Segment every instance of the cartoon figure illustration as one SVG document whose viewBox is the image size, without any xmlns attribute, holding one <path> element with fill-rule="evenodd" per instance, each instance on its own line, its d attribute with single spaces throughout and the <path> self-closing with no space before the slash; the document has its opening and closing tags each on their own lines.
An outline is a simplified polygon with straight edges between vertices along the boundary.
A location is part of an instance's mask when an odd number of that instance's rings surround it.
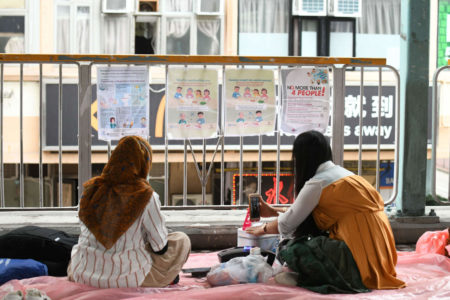
<svg viewBox="0 0 450 300">
<path fill-rule="evenodd" d="M 180 119 L 178 123 L 179 124 L 187 124 L 187 121 L 185 120 L 186 116 L 185 113 L 180 113 Z"/>
<path fill-rule="evenodd" d="M 203 100 L 207 101 L 208 103 L 211 99 L 210 95 L 210 91 L 207 89 L 205 89 L 203 93 L 204 94 L 203 96 Z"/>
<path fill-rule="evenodd" d="M 255 121 L 258 122 L 258 123 L 263 121 L 262 115 L 262 111 L 261 110 L 257 110 L 259 111 L 256 111 L 256 116 Z"/>
<path fill-rule="evenodd" d="M 202 112 L 198 112 L 197 117 L 198 115 L 198 118 L 196 122 L 200 125 L 205 124 L 206 122 L 205 118 L 204 117 L 204 113 Z"/>
<path fill-rule="evenodd" d="M 258 89 L 253 89 L 253 94 L 251 100 L 252 102 L 260 100 L 260 96 L 259 91 Z"/>
<path fill-rule="evenodd" d="M 202 93 L 202 91 L 200 90 L 196 90 L 195 96 L 196 100 L 201 100 L 203 98 Z"/>
<path fill-rule="evenodd" d="M 110 128 L 114 129 L 115 128 L 117 127 L 116 122 L 115 117 L 111 117 L 110 120 Z"/>
<path fill-rule="evenodd" d="M 242 113 L 241 111 L 239 114 L 239 118 L 235 121 L 238 123 L 241 122 L 245 122 L 244 115 L 243 111 Z"/>
<path fill-rule="evenodd" d="M 262 100 L 266 100 L 268 99 L 267 90 L 266 88 L 262 88 L 261 91 L 261 98 Z"/>
<path fill-rule="evenodd" d="M 140 120 L 140 128 L 146 128 L 147 126 L 147 122 L 146 117 L 142 117 Z"/>
<path fill-rule="evenodd" d="M 328 79 L 328 70 L 324 69 L 325 70 L 320 70 L 317 72 L 316 73 L 316 69 L 312 69 L 312 71 L 311 72 L 307 72 L 307 76 L 310 77 L 311 84 L 318 84 L 318 85 L 322 84 L 326 84 Z"/>
<path fill-rule="evenodd" d="M 243 97 L 246 98 L 251 98 L 251 91 L 249 87 L 246 87 L 244 93 Z"/>
<path fill-rule="evenodd" d="M 129 122 L 131 121 L 127 120 L 122 124 L 122 128 L 132 128 L 134 123 L 133 121 Z"/>
<path fill-rule="evenodd" d="M 182 87 L 177 87 L 176 90 L 176 92 L 174 96 L 175 99 L 180 99 L 184 96 L 180 93 L 182 92 Z"/>
<path fill-rule="evenodd" d="M 239 93 L 240 88 L 239 86 L 235 86 L 234 89 L 234 93 L 233 91 L 232 97 L 236 99 L 240 98 L 241 96 L 240 91 Z"/>
<path fill-rule="evenodd" d="M 193 90 L 192 88 L 188 88 L 187 90 L 186 97 L 185 95 L 186 99 L 193 99 L 194 97 Z"/>
</svg>

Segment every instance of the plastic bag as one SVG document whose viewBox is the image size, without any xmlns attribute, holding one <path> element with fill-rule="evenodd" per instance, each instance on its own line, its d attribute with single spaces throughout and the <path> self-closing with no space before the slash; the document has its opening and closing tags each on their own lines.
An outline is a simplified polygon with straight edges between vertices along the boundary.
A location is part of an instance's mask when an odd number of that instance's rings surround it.
<svg viewBox="0 0 450 300">
<path fill-rule="evenodd" d="M 423 234 L 418 240 L 416 244 L 416 253 L 424 254 L 427 253 L 435 253 L 437 254 L 446 255 L 446 247 L 449 242 L 449 233 L 448 229 L 441 231 L 428 231 Z"/>
<path fill-rule="evenodd" d="M 261 255 L 249 255 L 244 257 L 236 257 L 225 263 L 223 263 L 213 266 L 211 270 L 207 275 L 207 281 L 213 286 L 220 286 L 244 283 L 262 283 L 267 281 L 273 274 L 273 269 L 265 260 Z"/>
</svg>

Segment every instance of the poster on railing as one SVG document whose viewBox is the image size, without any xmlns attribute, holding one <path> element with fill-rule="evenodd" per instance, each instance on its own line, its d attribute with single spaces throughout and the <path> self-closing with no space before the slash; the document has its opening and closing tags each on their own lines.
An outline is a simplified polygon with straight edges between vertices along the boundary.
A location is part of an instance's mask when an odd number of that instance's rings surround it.
<svg viewBox="0 0 450 300">
<path fill-rule="evenodd" d="M 227 136 L 248 136 L 274 133 L 276 112 L 275 97 L 274 73 L 272 70 L 252 69 L 225 70 L 225 96 L 224 107 L 225 123 L 224 134 Z"/>
<path fill-rule="evenodd" d="M 290 135 L 297 135 L 305 131 L 314 130 L 325 132 L 329 122 L 330 108 L 330 97 L 329 74 L 327 68 L 317 68 L 307 68 L 285 69 L 281 70 L 282 86 L 282 98 L 281 107 L 280 128 L 283 133 Z"/>
<path fill-rule="evenodd" d="M 114 140 L 118 140 L 124 136 L 131 135 L 138 135 L 144 137 L 149 137 L 149 87 L 148 66 L 131 66 L 127 67 L 97 67 L 97 88 L 98 110 L 97 114 L 99 127 L 98 130 L 98 139 L 109 141 Z"/>
<path fill-rule="evenodd" d="M 168 138 L 173 139 L 213 138 L 217 136 L 218 124 L 218 74 L 217 70 L 202 68 L 169 68 L 168 73 L 166 99 L 168 99 L 167 114 L 167 130 Z"/>
</svg>

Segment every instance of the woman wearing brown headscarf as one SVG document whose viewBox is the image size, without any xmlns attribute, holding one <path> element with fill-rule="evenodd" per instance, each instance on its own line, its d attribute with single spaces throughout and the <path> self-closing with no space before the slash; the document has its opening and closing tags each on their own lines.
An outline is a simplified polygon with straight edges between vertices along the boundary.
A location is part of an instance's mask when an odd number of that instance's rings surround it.
<svg viewBox="0 0 450 300">
<path fill-rule="evenodd" d="M 184 233 L 178 232 L 168 234 L 163 214 L 161 214 L 159 196 L 152 188 L 146 179 L 151 167 L 152 159 L 151 147 L 146 140 L 136 136 L 129 136 L 121 139 L 112 154 L 101 175 L 91 179 L 84 184 L 84 191 L 80 201 L 79 212 L 81 231 L 78 244 L 74 246 L 68 272 L 69 278 L 77 282 L 103 288 L 148 286 L 157 287 L 166 286 L 176 279 L 190 252 L 190 240 Z"/>
</svg>

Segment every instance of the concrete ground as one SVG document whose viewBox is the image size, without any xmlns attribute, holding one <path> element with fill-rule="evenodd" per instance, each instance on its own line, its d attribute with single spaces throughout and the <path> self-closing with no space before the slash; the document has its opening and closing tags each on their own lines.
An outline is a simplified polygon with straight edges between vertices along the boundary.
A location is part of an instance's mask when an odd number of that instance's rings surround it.
<svg viewBox="0 0 450 300">
<path fill-rule="evenodd" d="M 246 210 L 163 210 L 169 230 L 176 231 L 182 231 L 186 233 L 190 236 L 192 242 L 193 250 L 213 250 L 229 248 L 237 245 L 237 229 L 242 226 L 245 216 Z M 47 227 L 63 230 L 68 233 L 78 235 L 79 231 L 78 220 L 76 211 L 28 211 L 14 212 L 2 211 L 0 214 L 0 235 L 22 226 L 31 225 Z M 427 216 L 431 209 L 434 209 L 439 218 L 422 217 L 418 218 L 397 218 L 391 215 L 390 220 L 396 242 L 400 246 L 402 245 L 411 249 L 411 245 L 414 245 L 419 237 L 426 231 L 442 230 L 450 226 L 450 206 L 431 206 L 426 208 Z"/>
</svg>

